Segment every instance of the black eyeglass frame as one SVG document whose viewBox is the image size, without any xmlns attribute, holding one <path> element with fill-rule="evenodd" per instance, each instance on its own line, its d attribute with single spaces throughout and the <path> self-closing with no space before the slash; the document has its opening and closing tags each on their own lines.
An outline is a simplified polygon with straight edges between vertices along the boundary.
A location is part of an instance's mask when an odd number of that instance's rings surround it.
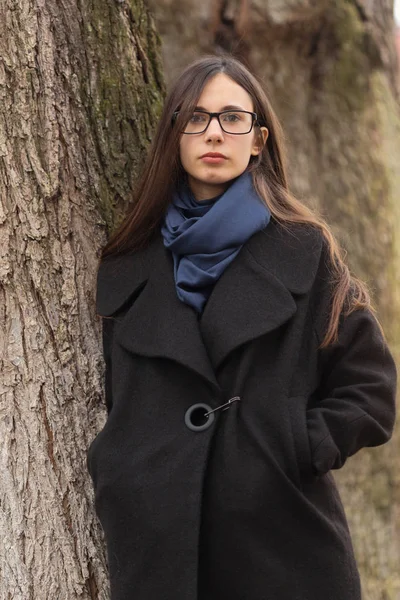
<svg viewBox="0 0 400 600">
<path fill-rule="evenodd" d="M 183 134 L 188 135 L 195 135 L 203 133 L 206 131 L 211 122 L 212 118 L 216 117 L 220 126 L 223 131 L 229 135 L 245 135 L 251 132 L 255 124 L 261 125 L 257 121 L 257 115 L 255 112 L 240 110 L 231 110 L 233 109 L 219 112 L 210 112 L 202 110 L 196 110 L 192 112 L 206 114 L 210 116 L 209 121 L 204 129 L 200 131 L 196 132 L 188 132 L 182 131 Z M 244 113 L 252 115 L 252 122 L 249 131 L 242 133 L 237 133 L 226 131 L 221 123 L 220 119 L 220 115 L 227 113 Z M 173 121 L 175 121 L 180 111 L 175 111 L 172 116 Z"/>
</svg>

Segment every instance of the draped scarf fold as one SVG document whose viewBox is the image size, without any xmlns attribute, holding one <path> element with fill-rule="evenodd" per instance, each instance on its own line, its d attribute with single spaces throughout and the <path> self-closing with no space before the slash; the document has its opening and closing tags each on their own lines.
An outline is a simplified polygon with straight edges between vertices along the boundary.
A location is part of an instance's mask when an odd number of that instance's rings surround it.
<svg viewBox="0 0 400 600">
<path fill-rule="evenodd" d="M 243 244 L 256 232 L 266 227 L 270 220 L 271 213 L 254 188 L 251 173 L 246 171 L 236 179 L 222 195 L 208 200 L 196 201 L 187 183 L 183 184 L 174 192 L 172 200 L 167 210 L 161 229 L 164 246 L 170 250 L 173 257 L 175 282 L 178 298 L 193 307 L 198 313 L 202 312 L 215 283 L 239 252 Z"/>
</svg>

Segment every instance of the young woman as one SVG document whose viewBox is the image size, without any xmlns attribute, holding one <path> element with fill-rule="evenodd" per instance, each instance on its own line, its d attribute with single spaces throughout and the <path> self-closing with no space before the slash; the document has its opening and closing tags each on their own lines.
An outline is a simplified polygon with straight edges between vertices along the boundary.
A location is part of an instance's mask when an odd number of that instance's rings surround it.
<svg viewBox="0 0 400 600">
<path fill-rule="evenodd" d="M 108 421 L 89 447 L 88 466 L 94 485 L 96 510 L 106 537 L 112 600 L 360 600 L 359 577 L 344 511 L 332 474 L 362 447 L 382 445 L 390 438 L 394 423 L 396 370 L 363 283 L 351 276 L 327 225 L 289 193 L 283 157 L 281 128 L 260 83 L 241 63 L 230 57 L 206 56 L 187 66 L 169 93 L 131 209 L 103 251 L 98 277 L 97 308 L 102 318 Z"/>
</svg>

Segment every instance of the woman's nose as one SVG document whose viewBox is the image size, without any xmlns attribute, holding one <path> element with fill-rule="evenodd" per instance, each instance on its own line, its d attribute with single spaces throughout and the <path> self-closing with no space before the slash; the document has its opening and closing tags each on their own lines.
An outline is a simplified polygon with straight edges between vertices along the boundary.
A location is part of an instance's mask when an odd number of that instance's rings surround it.
<svg viewBox="0 0 400 600">
<path fill-rule="evenodd" d="M 223 131 L 216 117 L 212 118 L 206 131 L 206 137 L 210 139 L 223 138 Z"/>
</svg>

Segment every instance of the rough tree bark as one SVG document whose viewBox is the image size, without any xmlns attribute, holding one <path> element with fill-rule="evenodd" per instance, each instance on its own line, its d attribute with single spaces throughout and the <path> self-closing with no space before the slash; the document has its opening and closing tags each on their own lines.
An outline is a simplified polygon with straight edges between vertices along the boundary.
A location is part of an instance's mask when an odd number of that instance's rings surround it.
<svg viewBox="0 0 400 600">
<path fill-rule="evenodd" d="M 378 313 L 396 357 L 400 359 L 400 174 L 400 116 L 398 70 L 394 39 L 393 2 L 389 0 L 222 0 L 206 3 L 194 0 L 150 0 L 162 41 L 166 77 L 168 82 L 190 61 L 205 52 L 231 51 L 252 67 L 265 83 L 288 137 L 291 184 L 293 191 L 302 199 L 322 212 L 345 247 L 352 270 L 371 285 Z M 400 600 L 400 483 L 398 465 L 400 458 L 400 438 L 398 434 L 385 448 L 367 450 L 352 459 L 337 476 L 350 522 L 362 576 L 365 600 Z"/>
<path fill-rule="evenodd" d="M 1 377 L 0 388 L 0 600 L 44 600 L 103 599 L 109 598 L 102 535 L 94 513 L 91 487 L 86 469 L 86 449 L 104 421 L 100 320 L 96 318 L 94 302 L 95 276 L 99 249 L 105 242 L 107 230 L 123 210 L 158 117 L 165 90 L 160 68 L 159 41 L 143 0 L 4 0 L 0 5 L 0 358 Z"/>
</svg>

